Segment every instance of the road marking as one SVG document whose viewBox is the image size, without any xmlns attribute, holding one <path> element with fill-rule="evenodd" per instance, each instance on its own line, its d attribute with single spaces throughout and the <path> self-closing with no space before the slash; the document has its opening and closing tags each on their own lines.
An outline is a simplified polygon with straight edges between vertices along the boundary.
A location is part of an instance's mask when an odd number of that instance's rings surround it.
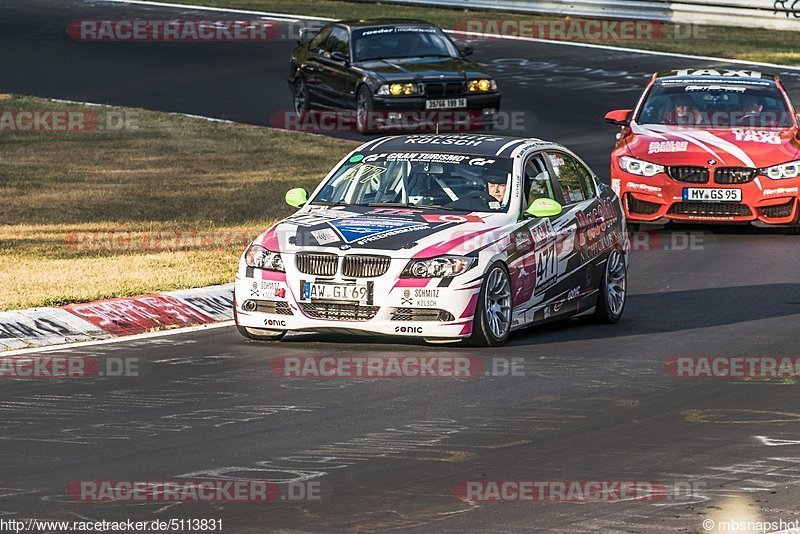
<svg viewBox="0 0 800 534">
<path fill-rule="evenodd" d="M 749 61 L 726 58 L 647 50 L 614 46 L 536 38 L 529 37 L 491 34 L 453 30 L 445 30 L 447 33 L 497 39 L 581 47 L 624 52 L 699 60 L 751 65 L 800 71 L 800 66 L 783 65 L 771 63 Z M 185 9 L 193 9 L 254 15 L 282 20 L 308 20 L 333 21 L 338 19 L 324 17 L 254 11 L 175 3 L 163 3 L 144 0 L 103 0 L 110 3 L 133 4 Z"/>
<path fill-rule="evenodd" d="M 682 411 L 682 414 L 688 422 L 697 423 L 732 424 L 777 424 L 796 423 L 800 421 L 800 413 L 796 412 L 785 412 L 758 410 L 740 409 L 708 409 L 706 410 L 694 409 Z M 734 419 L 736 415 L 746 417 L 743 419 Z M 766 419 L 767 416 L 772 417 L 772 419 Z M 765 417 L 760 420 L 759 417 Z"/>
<path fill-rule="evenodd" d="M 166 330 L 112 338 L 108 339 L 97 340 L 63 344 L 44 347 L 37 347 L 0 352 L 0 356 L 6 356 L 36 353 L 41 353 L 62 350 L 70 350 L 76 348 L 127 342 L 144 339 L 170 336 L 212 329 L 229 327 L 235 324 L 233 320 L 221 322 Z"/>
</svg>

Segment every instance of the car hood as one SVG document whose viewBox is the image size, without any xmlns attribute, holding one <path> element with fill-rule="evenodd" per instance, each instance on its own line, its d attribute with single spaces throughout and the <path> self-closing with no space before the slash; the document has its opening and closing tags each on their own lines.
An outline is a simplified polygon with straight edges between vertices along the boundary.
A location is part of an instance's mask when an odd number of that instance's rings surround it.
<svg viewBox="0 0 800 534">
<path fill-rule="evenodd" d="M 322 252 L 350 251 L 360 253 L 388 254 L 395 258 L 427 258 L 447 254 L 465 254 L 503 238 L 509 231 L 504 225 L 514 223 L 506 213 L 461 212 L 348 206 L 344 207 L 321 208 L 317 206 L 310 206 L 281 221 L 256 239 L 268 249 L 286 254 L 311 251 Z"/>
<path fill-rule="evenodd" d="M 480 70 L 478 65 L 470 61 L 459 58 L 423 57 L 416 58 L 407 58 L 372 60 L 359 63 L 359 66 L 383 78 L 387 82 L 396 80 L 435 81 L 463 81 L 469 78 L 486 78 L 491 76 Z"/>
<path fill-rule="evenodd" d="M 664 125 L 642 125 L 631 123 L 631 135 L 626 138 L 626 144 L 632 156 L 661 165 L 710 165 L 709 160 L 716 160 L 716 165 L 725 166 L 764 167 L 795 160 L 800 150 L 795 129 L 743 127 L 739 128 L 715 128 L 703 129 Z"/>
</svg>

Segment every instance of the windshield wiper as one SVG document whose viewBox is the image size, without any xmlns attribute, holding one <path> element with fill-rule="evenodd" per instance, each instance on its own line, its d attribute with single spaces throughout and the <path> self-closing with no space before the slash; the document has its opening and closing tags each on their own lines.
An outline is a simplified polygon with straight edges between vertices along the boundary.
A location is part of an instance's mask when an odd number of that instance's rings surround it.
<svg viewBox="0 0 800 534">
<path fill-rule="evenodd" d="M 370 207 L 396 207 L 414 209 L 437 209 L 453 211 L 456 209 L 454 208 L 445 206 L 435 205 L 419 205 L 397 202 L 372 202 L 367 204 Z"/>
<path fill-rule="evenodd" d="M 343 201 L 313 201 L 309 203 L 312 205 L 329 206 L 348 206 L 352 205 Z"/>
</svg>

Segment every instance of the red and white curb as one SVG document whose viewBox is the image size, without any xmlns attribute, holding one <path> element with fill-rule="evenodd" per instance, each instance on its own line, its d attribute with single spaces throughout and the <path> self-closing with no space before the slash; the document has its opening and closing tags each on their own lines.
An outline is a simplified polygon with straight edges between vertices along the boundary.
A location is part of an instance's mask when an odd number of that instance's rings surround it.
<svg viewBox="0 0 800 534">
<path fill-rule="evenodd" d="M 0 352 L 6 351 L 107 339 L 140 334 L 173 328 L 212 324 L 232 319 L 234 283 L 222 285 L 152 294 L 129 298 L 122 298 L 56 307 L 37 308 L 26 310 L 0 312 Z"/>
</svg>

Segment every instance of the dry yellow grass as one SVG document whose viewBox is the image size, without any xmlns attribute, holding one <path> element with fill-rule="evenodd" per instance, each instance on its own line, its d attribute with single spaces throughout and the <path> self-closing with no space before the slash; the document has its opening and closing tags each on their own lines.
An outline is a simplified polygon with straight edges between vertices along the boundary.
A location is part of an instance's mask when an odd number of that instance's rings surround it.
<svg viewBox="0 0 800 534">
<path fill-rule="evenodd" d="M 0 310 L 60 304 L 228 282 L 233 279 L 236 263 L 246 243 L 271 223 L 293 211 L 283 203 L 283 192 L 292 187 L 312 188 L 355 143 L 297 133 L 219 123 L 155 112 L 62 104 L 34 98 L 0 95 L 0 110 L 87 110 L 101 117 L 109 111 L 132 114 L 137 129 L 117 131 L 59 132 L 0 132 L 0 254 Z"/>
</svg>

